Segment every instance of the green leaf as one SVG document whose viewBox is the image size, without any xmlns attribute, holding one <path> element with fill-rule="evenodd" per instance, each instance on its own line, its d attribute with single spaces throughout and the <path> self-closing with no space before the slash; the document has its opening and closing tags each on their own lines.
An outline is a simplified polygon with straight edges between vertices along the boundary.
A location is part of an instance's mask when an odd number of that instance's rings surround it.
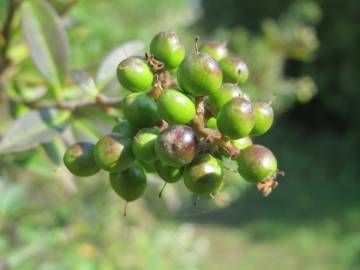
<svg viewBox="0 0 360 270">
<path fill-rule="evenodd" d="M 59 111 L 55 109 L 43 109 L 38 111 L 33 110 L 28 112 L 28 113 L 17 119 L 4 136 L 0 142 L 0 154 L 22 151 L 33 148 L 43 143 L 49 142 L 56 136 L 62 133 L 66 126 L 68 120 L 70 116 L 70 112 L 66 111 Z"/>
<path fill-rule="evenodd" d="M 22 4 L 21 14 L 22 18 L 22 27 L 32 60 L 35 65 L 44 78 L 46 79 L 54 91 L 57 98 L 61 98 L 61 89 L 65 80 L 68 67 L 69 49 L 67 36 L 58 16 L 50 4 L 43 0 L 33 0 L 31 1 L 27 1 Z"/>
<path fill-rule="evenodd" d="M 98 94 L 99 92 L 92 77 L 85 71 L 81 70 L 72 70 L 71 73 L 73 79 L 79 87 L 80 89 L 80 94 L 82 98 L 87 99 L 91 99 L 95 98 Z"/>
<path fill-rule="evenodd" d="M 103 88 L 107 84 L 113 79 L 115 78 L 116 73 L 116 69 L 119 63 L 126 58 L 133 55 L 142 54 L 145 46 L 143 42 L 139 41 L 129 41 L 116 48 L 107 55 L 102 62 L 97 72 L 96 78 L 96 82 L 99 88 Z"/>
</svg>

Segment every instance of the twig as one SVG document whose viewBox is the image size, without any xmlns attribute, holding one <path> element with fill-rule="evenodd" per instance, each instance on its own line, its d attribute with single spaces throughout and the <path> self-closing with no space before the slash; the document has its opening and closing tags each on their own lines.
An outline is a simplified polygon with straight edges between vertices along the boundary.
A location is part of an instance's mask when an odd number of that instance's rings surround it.
<svg viewBox="0 0 360 270">
<path fill-rule="evenodd" d="M 40 109 L 55 108 L 61 110 L 79 111 L 81 110 L 90 108 L 95 107 L 99 107 L 103 109 L 118 107 L 122 105 L 122 100 L 120 99 L 109 99 L 108 97 L 101 95 L 100 95 L 94 100 L 75 103 L 48 103 L 44 102 L 40 103 L 23 103 L 26 105 L 31 108 L 36 109 Z"/>
<path fill-rule="evenodd" d="M 73 0 L 71 1 L 70 1 L 66 3 L 65 4 L 62 9 L 58 11 L 59 15 L 62 16 L 66 14 L 78 1 L 79 0 Z"/>
</svg>

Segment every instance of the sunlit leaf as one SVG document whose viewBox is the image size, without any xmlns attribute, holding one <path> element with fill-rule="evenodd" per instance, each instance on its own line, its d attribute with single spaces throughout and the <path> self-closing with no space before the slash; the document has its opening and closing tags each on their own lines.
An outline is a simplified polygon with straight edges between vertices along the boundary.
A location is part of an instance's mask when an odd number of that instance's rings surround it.
<svg viewBox="0 0 360 270">
<path fill-rule="evenodd" d="M 5 153 L 16 152 L 26 150 L 37 146 L 40 144 L 51 141 L 55 136 L 61 134 L 65 127 L 69 118 L 70 114 L 68 111 L 59 111 L 55 109 L 45 109 L 41 110 L 34 110 L 17 119 L 4 136 L 0 143 L 0 154 Z"/>
<path fill-rule="evenodd" d="M 80 70 L 72 70 L 71 73 L 72 77 L 76 83 L 79 87 L 81 91 L 80 93 L 82 98 L 93 98 L 97 96 L 98 92 L 98 90 L 93 79 L 86 71 Z"/>
<path fill-rule="evenodd" d="M 143 42 L 139 41 L 130 41 L 118 47 L 112 51 L 105 57 L 100 66 L 97 72 L 96 81 L 100 88 L 104 86 L 108 83 L 115 77 L 117 65 L 119 64 L 119 62 L 128 57 L 134 55 L 142 54 L 145 46 Z"/>
<path fill-rule="evenodd" d="M 39 71 L 56 92 L 54 93 L 59 97 L 62 84 L 66 76 L 68 64 L 69 48 L 66 33 L 55 10 L 44 0 L 33 0 L 31 1 L 27 1 L 22 4 L 22 27 L 33 62 Z"/>
</svg>

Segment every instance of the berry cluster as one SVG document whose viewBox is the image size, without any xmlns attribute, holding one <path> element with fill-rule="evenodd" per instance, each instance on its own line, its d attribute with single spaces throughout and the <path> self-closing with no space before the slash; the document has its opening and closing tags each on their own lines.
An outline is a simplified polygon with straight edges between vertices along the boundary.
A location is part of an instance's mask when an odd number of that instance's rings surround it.
<svg viewBox="0 0 360 270">
<path fill-rule="evenodd" d="M 195 43 L 196 51 L 186 57 L 184 44 L 174 31 L 165 31 L 157 34 L 150 43 L 150 53 L 146 53 L 144 57 L 131 56 L 121 62 L 117 69 L 117 77 L 121 85 L 131 92 L 124 98 L 122 106 L 125 119 L 120 119 L 114 126 L 111 134 L 104 136 L 94 145 L 87 142 L 77 143 L 69 147 L 64 156 L 64 163 L 73 174 L 84 177 L 94 175 L 101 169 L 109 172 L 111 185 L 117 194 L 128 202 L 136 200 L 144 193 L 147 184 L 146 172 L 155 172 L 167 183 L 173 183 L 182 179 L 187 189 L 196 195 L 211 195 L 219 191 L 223 185 L 224 169 L 221 160 L 226 157 L 236 161 L 240 175 L 247 181 L 255 184 L 264 195 L 268 195 L 277 184 L 276 176 L 282 173 L 277 170 L 277 162 L 272 152 L 264 146 L 253 144 L 250 136 L 258 136 L 268 131 L 272 124 L 274 115 L 270 102 L 251 102 L 250 97 L 238 87 L 248 79 L 249 73 L 247 65 L 238 57 L 230 55 L 226 44 L 216 41 L 211 41 L 198 48 L 198 37 Z"/>
</svg>

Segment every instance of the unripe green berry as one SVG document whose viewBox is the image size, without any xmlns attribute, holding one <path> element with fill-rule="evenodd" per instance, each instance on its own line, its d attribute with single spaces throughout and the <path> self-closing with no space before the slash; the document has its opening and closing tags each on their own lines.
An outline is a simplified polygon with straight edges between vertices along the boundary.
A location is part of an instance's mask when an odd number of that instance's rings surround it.
<svg viewBox="0 0 360 270">
<path fill-rule="evenodd" d="M 194 96 L 203 96 L 211 94 L 219 90 L 221 86 L 222 82 L 222 72 L 217 62 L 211 57 L 207 54 L 203 53 L 194 53 L 186 58 L 181 64 L 178 69 L 177 76 L 178 82 L 181 88 L 188 93 Z"/>
<path fill-rule="evenodd" d="M 144 162 L 139 161 L 139 162 L 147 173 L 156 173 L 155 163 L 153 161 L 152 163 Z"/>
<path fill-rule="evenodd" d="M 134 157 L 132 151 L 132 142 L 129 138 L 123 137 L 116 133 L 112 133 L 101 138 L 97 143 L 95 147 L 94 154 L 95 161 L 98 166 L 104 170 L 111 172 L 115 172 L 124 170 L 128 168 L 134 161 Z"/>
<path fill-rule="evenodd" d="M 157 138 L 160 132 L 158 128 L 144 128 L 140 130 L 139 130 L 137 134 L 135 136 L 133 142 L 133 153 L 135 156 L 137 160 L 144 162 L 149 162 L 148 163 L 156 161 L 158 158 L 155 152 L 155 150 L 154 146 Z"/>
<path fill-rule="evenodd" d="M 180 180 L 182 176 L 183 172 L 183 167 L 174 167 L 167 165 L 163 162 L 160 160 L 159 160 L 155 162 L 156 173 L 157 172 L 161 179 L 168 183 L 174 183 Z"/>
<path fill-rule="evenodd" d="M 270 177 L 276 172 L 277 168 L 277 161 L 275 157 L 271 151 L 267 148 L 263 146 L 259 145 L 253 145 L 241 151 L 239 156 L 237 158 L 238 170 L 240 174 L 245 180 L 249 182 L 256 183 L 263 181 Z"/>
<path fill-rule="evenodd" d="M 207 128 L 216 129 L 217 129 L 217 119 L 214 117 L 209 118 L 207 121 L 207 125 L 206 123 Z"/>
<path fill-rule="evenodd" d="M 146 175 L 142 167 L 139 163 L 135 163 L 127 169 L 121 172 L 110 173 L 109 177 L 111 186 L 116 193 L 126 201 L 129 202 L 136 200 L 144 194 L 147 184 Z"/>
<path fill-rule="evenodd" d="M 94 148 L 94 144 L 86 142 L 79 142 L 81 143 L 76 143 L 69 147 L 66 151 L 63 158 L 63 162 L 70 172 L 77 176 L 82 177 L 91 176 L 97 173 L 100 169 L 96 164 L 93 155 Z"/>
<path fill-rule="evenodd" d="M 197 146 L 196 134 L 191 128 L 187 126 L 176 125 L 174 126 L 170 126 L 162 131 L 160 135 L 159 135 L 155 144 L 155 150 L 159 159 L 163 161 L 166 164 L 175 167 L 180 167 L 185 165 L 191 162 L 194 158 L 196 154 Z"/>
<path fill-rule="evenodd" d="M 117 77 L 119 81 L 122 86 L 130 91 L 135 92 L 142 92 L 150 90 L 153 80 L 153 74 L 145 61 L 137 57 L 129 57 L 124 60 L 118 65 L 117 72 Z"/>
<path fill-rule="evenodd" d="M 245 137 L 239 139 L 233 140 L 231 140 L 231 142 L 237 149 L 242 150 L 252 145 L 253 144 L 252 140 L 249 136 L 245 136 Z M 223 149 L 221 147 L 219 151 L 221 155 L 226 157 L 229 158 L 230 156 L 230 154 Z"/>
<path fill-rule="evenodd" d="M 231 57 L 227 57 L 223 59 L 219 62 L 219 64 L 223 73 L 223 81 L 225 82 L 243 84 L 247 80 L 249 75 L 249 71 L 247 66 L 245 62 L 239 58 L 232 56 Z"/>
<path fill-rule="evenodd" d="M 161 118 L 162 118 L 171 124 L 185 124 L 192 120 L 195 115 L 195 106 L 191 99 L 186 96 L 185 94 L 181 93 L 173 89 L 169 89 L 162 93 L 157 101 L 157 107 Z"/>
<path fill-rule="evenodd" d="M 138 128 L 149 127 L 155 126 L 161 120 L 158 113 L 156 104 L 153 99 L 152 99 L 145 94 L 137 93 L 133 93 L 126 96 L 124 100 L 123 108 L 123 112 L 126 119 L 134 126 Z"/>
<path fill-rule="evenodd" d="M 250 101 L 249 97 L 241 90 L 237 84 L 228 83 L 224 83 L 218 91 L 209 96 L 208 101 L 211 106 L 215 112 L 218 112 L 227 102 L 233 98 L 237 97 L 241 97 L 246 99 Z"/>
<path fill-rule="evenodd" d="M 250 134 L 251 135 L 256 136 L 261 135 L 265 133 L 269 130 L 273 123 L 274 117 L 274 113 L 272 108 L 270 104 L 265 102 L 254 102 L 253 107 L 255 115 L 255 124 Z"/>
<path fill-rule="evenodd" d="M 115 133 L 119 134 L 124 137 L 132 137 L 135 135 L 136 131 L 135 127 L 128 121 L 124 119 L 120 119 L 114 126 L 113 125 L 112 132 Z"/>
<path fill-rule="evenodd" d="M 220 132 L 225 136 L 231 139 L 239 139 L 249 134 L 253 128 L 255 121 L 255 117 L 252 106 L 250 102 L 243 98 L 237 97 L 239 98 L 234 98 L 227 102 L 219 112 L 217 118 L 217 125 Z"/>
<path fill-rule="evenodd" d="M 192 192 L 199 195 L 210 194 L 217 191 L 220 187 L 222 182 L 223 176 L 223 169 L 221 163 L 215 158 L 210 155 L 201 155 L 196 157 L 192 163 L 185 167 L 184 176 L 184 182 L 186 187 Z"/>
<path fill-rule="evenodd" d="M 212 57 L 217 61 L 219 61 L 224 58 L 228 56 L 228 50 L 227 45 L 226 43 L 214 40 L 206 43 L 200 47 L 200 51 L 208 54 Z"/>
<path fill-rule="evenodd" d="M 150 52 L 154 55 L 156 59 L 164 63 L 165 67 L 168 69 L 173 69 L 179 66 L 183 60 L 185 56 L 185 48 L 179 36 L 173 31 L 165 31 L 157 34 L 152 40 L 150 46 Z"/>
</svg>

